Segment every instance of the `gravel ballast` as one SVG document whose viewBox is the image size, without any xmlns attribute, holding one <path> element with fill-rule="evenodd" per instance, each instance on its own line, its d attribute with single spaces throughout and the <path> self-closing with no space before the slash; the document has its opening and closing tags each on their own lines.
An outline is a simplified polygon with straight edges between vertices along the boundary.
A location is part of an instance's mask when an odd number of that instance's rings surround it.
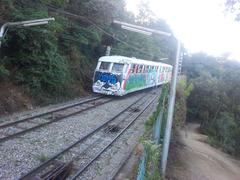
<svg viewBox="0 0 240 180">
<path fill-rule="evenodd" d="M 109 119 L 109 117 L 112 117 L 142 96 L 144 92 L 121 98 L 117 98 L 113 101 L 75 116 L 70 117 L 59 122 L 54 123 L 47 126 L 26 134 L 18 138 L 12 139 L 0 144 L 0 179 L 17 179 L 47 159 L 82 137 L 93 129 Z M 104 177 L 104 174 L 114 174 L 114 170 L 116 170 L 117 164 L 123 157 L 123 154 L 131 153 L 131 148 L 134 148 L 139 136 L 143 133 L 144 128 L 143 126 L 144 122 L 151 113 L 151 111 L 155 109 L 155 104 L 154 103 L 138 120 L 116 143 L 113 147 L 109 149 L 106 153 L 110 152 L 110 154 L 105 159 L 104 155 L 98 160 L 99 162 L 103 161 L 107 161 L 109 165 L 104 165 L 107 169 L 101 167 L 101 172 L 97 167 L 97 172 L 95 171 L 96 165 L 88 169 L 84 175 L 85 179 L 91 179 L 99 177 Z M 38 111 L 34 110 L 35 113 L 39 113 L 42 109 Z M 45 107 L 43 111 L 48 111 Z M 115 158 L 112 157 L 113 152 Z M 87 174 L 91 171 L 90 175 Z M 125 143 L 128 146 L 124 146 Z M 120 155 L 117 155 L 119 151 Z M 120 151 L 122 149 L 125 151 Z"/>
<path fill-rule="evenodd" d="M 79 177 L 79 179 L 90 180 L 90 179 L 103 180 L 111 180 L 118 172 L 121 167 L 125 162 L 128 158 L 135 147 L 139 142 L 139 138 L 144 134 L 144 124 L 146 121 L 151 115 L 155 110 L 157 105 L 157 99 L 135 122 L 118 140 L 114 143 L 112 147 L 102 154 L 98 160 L 83 173 L 83 175 Z"/>
</svg>

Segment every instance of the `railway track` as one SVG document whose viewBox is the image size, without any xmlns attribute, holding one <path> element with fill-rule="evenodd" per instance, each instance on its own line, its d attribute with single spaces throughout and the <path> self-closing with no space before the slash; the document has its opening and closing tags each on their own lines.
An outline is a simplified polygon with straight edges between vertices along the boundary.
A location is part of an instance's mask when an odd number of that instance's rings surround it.
<svg viewBox="0 0 240 180">
<path fill-rule="evenodd" d="M 48 180 L 60 177 L 64 179 L 68 177 L 70 179 L 76 179 L 90 166 L 121 136 L 145 111 L 156 99 L 156 95 L 151 95 L 151 99 L 145 95 L 141 97 L 113 117 L 109 119 L 78 140 L 53 156 L 20 178 L 21 179 L 44 179 Z"/>
<path fill-rule="evenodd" d="M 67 118 L 81 113 L 88 110 L 92 109 L 96 107 L 107 103 L 113 100 L 113 98 L 105 97 L 96 97 L 89 99 L 69 105 L 62 107 L 46 112 L 29 117 L 24 118 L 17 121 L 1 124 L 0 125 L 0 143 L 5 141 L 22 135 L 26 133 L 40 128 L 55 122 L 60 121 Z"/>
</svg>

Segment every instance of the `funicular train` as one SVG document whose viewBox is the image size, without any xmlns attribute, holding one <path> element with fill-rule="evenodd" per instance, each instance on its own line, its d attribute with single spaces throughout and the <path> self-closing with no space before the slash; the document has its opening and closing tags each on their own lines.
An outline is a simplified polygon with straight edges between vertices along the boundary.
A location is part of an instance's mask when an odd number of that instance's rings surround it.
<svg viewBox="0 0 240 180">
<path fill-rule="evenodd" d="M 122 56 L 104 56 L 99 59 L 97 66 L 94 73 L 93 82 L 93 87 L 92 85 L 93 92 L 102 94 L 118 96 L 122 96 L 132 92 L 156 86 L 170 82 L 171 78 L 172 72 L 173 67 L 170 65 L 158 62 L 137 59 L 135 58 L 130 58 Z"/>
</svg>

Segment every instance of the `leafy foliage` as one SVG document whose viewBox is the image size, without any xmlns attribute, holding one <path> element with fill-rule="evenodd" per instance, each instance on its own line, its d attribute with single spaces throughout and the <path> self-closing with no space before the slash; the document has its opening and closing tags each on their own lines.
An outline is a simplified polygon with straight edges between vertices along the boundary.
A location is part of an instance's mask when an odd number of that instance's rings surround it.
<svg viewBox="0 0 240 180">
<path fill-rule="evenodd" d="M 239 81 L 240 71 L 239 73 L 240 64 L 237 62 L 225 61 L 227 62 L 218 62 L 211 57 L 206 57 L 208 56 L 201 54 L 192 57 L 192 58 L 185 61 L 185 71 L 187 75 L 191 78 L 190 81 L 194 84 L 194 88 L 188 99 L 187 105 L 188 109 L 188 120 L 195 120 L 201 122 L 201 130 L 209 136 L 209 140 L 211 144 L 216 145 L 222 147 L 226 151 L 232 154 L 239 155 L 240 151 L 239 144 L 240 146 L 240 126 L 239 122 L 240 116 L 240 79 Z M 199 62 L 201 62 L 201 68 L 197 69 L 196 67 L 199 67 Z"/>
<path fill-rule="evenodd" d="M 154 124 L 156 121 L 159 115 L 161 110 L 165 111 L 166 107 L 167 101 L 168 92 L 169 88 L 167 84 L 164 84 L 162 90 L 161 95 L 158 101 L 158 105 L 156 109 L 150 117 L 148 121 L 146 121 L 145 126 L 146 130 L 152 129 Z M 164 129 L 164 127 L 161 128 Z"/>
<path fill-rule="evenodd" d="M 2 65 L 0 65 L 0 79 L 1 79 L 9 75 L 9 71 Z"/>
<path fill-rule="evenodd" d="M 161 145 L 149 140 L 149 133 L 152 134 L 152 131 L 159 115 L 160 115 L 160 111 L 165 111 L 166 106 L 169 87 L 165 84 L 164 86 L 163 84 L 161 95 L 158 101 L 158 105 L 156 109 L 146 122 L 145 125 L 145 133 L 144 137 L 142 137 L 141 141 L 144 147 L 144 154 L 146 162 L 145 163 L 146 172 L 145 174 L 145 178 L 149 180 L 153 180 L 158 179 L 158 180 L 162 179 L 162 177 L 160 173 L 159 166 L 161 151 Z M 163 137 L 166 122 L 166 118 L 164 117 L 163 117 L 161 129 L 161 133 L 160 135 L 162 139 Z M 165 112 L 164 115 L 166 114 Z"/>
<path fill-rule="evenodd" d="M 16 84 L 23 86 L 36 98 L 41 97 L 55 98 L 57 96 L 61 97 L 70 95 L 75 96 L 82 92 L 82 89 L 90 90 L 92 81 L 93 70 L 99 57 L 105 54 L 106 44 L 103 39 L 114 39 L 112 46 L 112 55 L 118 55 L 133 56 L 142 59 L 157 60 L 163 57 L 171 57 L 174 53 L 174 42 L 163 38 L 151 38 L 141 34 L 127 32 L 111 24 L 113 19 L 121 20 L 134 23 L 139 23 L 142 25 L 157 28 L 164 30 L 171 31 L 166 23 L 161 20 L 155 20 L 150 17 L 151 13 L 147 8 L 142 7 L 144 12 L 137 17 L 124 10 L 125 0 L 111 0 L 107 1 L 91 0 L 92 1 L 82 0 L 71 1 L 67 0 L 4 0 L 0 7 L 1 13 L 1 17 L 5 22 L 10 21 L 20 21 L 50 17 L 54 17 L 55 21 L 43 26 L 28 27 L 22 28 L 10 28 L 5 39 L 1 49 L 0 76 L 6 78 Z M 147 18 L 150 22 L 140 21 Z M 122 39 L 120 42 L 115 39 Z"/>
<path fill-rule="evenodd" d="M 24 85 L 28 87 L 31 91 L 33 95 L 37 95 L 43 91 L 53 95 L 62 94 L 65 88 L 71 80 L 69 71 L 68 64 L 65 58 L 60 55 L 58 51 L 56 33 L 62 30 L 57 22 L 53 24 L 48 26 L 42 27 L 36 27 L 21 29 L 14 28 L 10 29 L 8 39 L 3 49 L 3 52 L 5 59 L 6 66 L 10 69 L 11 77 L 16 83 Z M 13 13 L 11 13 L 12 19 L 18 21 L 22 20 L 26 17 L 34 18 L 47 17 L 48 15 L 47 11 L 42 10 L 36 11 L 31 9 L 17 10 L 13 8 Z"/>
<path fill-rule="evenodd" d="M 186 76 L 179 76 L 178 78 L 178 82 L 176 92 L 176 96 L 174 114 L 174 128 L 176 128 L 183 127 L 186 121 L 187 109 L 187 99 L 191 93 L 193 89 L 194 88 L 192 83 L 190 83 L 188 84 Z"/>
<path fill-rule="evenodd" d="M 149 141 L 144 141 L 143 144 L 146 156 L 146 171 L 145 178 L 148 180 L 161 180 L 162 178 L 159 170 L 159 166 L 161 151 L 161 147 L 153 142 L 148 140 Z"/>
</svg>

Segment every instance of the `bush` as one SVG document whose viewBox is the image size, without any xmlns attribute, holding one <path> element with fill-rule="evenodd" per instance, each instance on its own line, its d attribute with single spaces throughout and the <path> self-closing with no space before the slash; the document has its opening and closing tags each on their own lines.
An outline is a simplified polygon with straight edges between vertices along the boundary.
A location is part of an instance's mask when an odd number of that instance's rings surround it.
<svg viewBox="0 0 240 180">
<path fill-rule="evenodd" d="M 240 116 L 240 78 L 239 80 L 240 72 L 239 73 L 240 64 L 236 62 L 227 61 L 223 63 L 219 63 L 216 59 L 212 57 L 203 56 L 199 56 L 194 63 L 194 58 L 190 58 L 188 66 L 185 66 L 188 74 L 194 84 L 194 89 L 189 96 L 187 105 L 188 107 L 188 120 L 200 122 L 201 126 L 201 131 L 207 135 L 209 143 L 213 145 L 221 148 L 228 153 L 240 156 L 240 126 L 239 122 Z M 202 68 L 197 68 L 197 65 L 202 66 Z"/>
<path fill-rule="evenodd" d="M 9 75 L 9 71 L 2 65 L 0 65 L 0 79 L 2 79 L 8 76 Z"/>
<path fill-rule="evenodd" d="M 159 165 L 161 152 L 161 148 L 160 145 L 153 144 L 155 143 L 153 142 L 148 140 L 143 142 L 144 148 L 146 155 L 146 171 L 145 178 L 148 180 L 161 180 L 162 178 L 161 173 L 160 175 Z"/>
<path fill-rule="evenodd" d="M 10 29 L 7 35 L 3 50 L 4 61 L 11 71 L 11 78 L 16 83 L 24 86 L 28 88 L 33 96 L 39 97 L 39 94 L 44 94 L 54 96 L 63 95 L 67 93 L 66 89 L 71 81 L 70 69 L 67 60 L 58 52 L 58 39 L 57 34 L 63 31 L 62 25 L 57 22 L 52 22 L 48 25 L 44 26 L 38 26 L 29 28 L 13 29 L 15 28 Z M 44 8 L 40 8 L 37 11 L 30 8 L 21 8 L 19 5 L 17 10 L 13 5 L 11 15 L 12 21 L 19 21 L 29 19 L 35 19 L 47 17 L 48 13 Z M 8 73 L 0 65 L 0 74 L 6 75 Z"/>
<path fill-rule="evenodd" d="M 176 94 L 176 99 L 174 113 L 174 127 L 182 127 L 185 123 L 186 119 L 187 109 L 186 101 L 188 97 L 193 89 L 193 85 L 192 83 L 188 84 L 187 81 L 186 76 L 179 76 L 179 80 L 177 85 Z"/>
<path fill-rule="evenodd" d="M 225 112 L 222 112 L 217 119 L 213 122 L 212 123 L 207 130 L 207 132 L 209 136 L 209 142 L 213 145 L 219 146 L 221 147 L 227 152 L 231 154 L 235 154 L 237 153 L 236 149 L 238 138 L 238 132 L 240 129 L 234 120 L 234 118 L 233 114 Z"/>
</svg>

